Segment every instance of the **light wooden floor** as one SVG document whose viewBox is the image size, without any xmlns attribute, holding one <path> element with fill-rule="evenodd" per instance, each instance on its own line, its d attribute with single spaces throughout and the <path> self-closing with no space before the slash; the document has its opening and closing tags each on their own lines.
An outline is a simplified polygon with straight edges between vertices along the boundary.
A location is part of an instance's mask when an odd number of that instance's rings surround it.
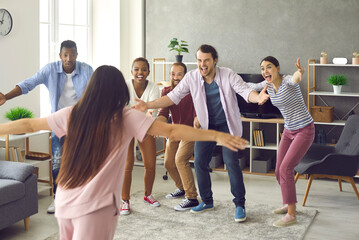
<svg viewBox="0 0 359 240">
<path fill-rule="evenodd" d="M 310 209 L 317 209 L 319 212 L 314 222 L 308 231 L 305 239 L 316 239 L 320 240 L 341 239 L 341 240 L 358 239 L 359 235 L 359 202 L 351 186 L 345 182 L 343 185 L 343 192 L 339 192 L 339 188 L 337 182 L 329 180 L 314 180 L 307 200 L 306 207 Z M 49 196 L 44 193 L 39 195 L 39 213 L 30 218 L 30 230 L 26 232 L 21 221 L 7 228 L 0 231 L 0 239 L 15 240 L 41 240 L 58 231 L 55 217 L 46 213 L 46 209 L 52 200 Z M 253 201 L 277 206 L 281 206 L 281 198 L 280 189 L 274 177 L 244 174 L 247 201 Z M 228 177 L 225 172 L 213 172 L 211 174 L 214 197 L 214 201 L 221 198 L 232 199 L 229 188 Z M 166 182 L 161 178 L 165 172 L 163 166 L 157 166 L 157 170 L 156 181 L 154 187 L 153 194 L 156 198 L 156 192 L 171 192 L 176 189 L 173 182 L 170 178 Z M 133 191 L 138 191 L 143 189 L 143 167 L 134 167 L 133 182 Z M 300 207 L 308 180 L 303 179 L 299 179 L 297 183 L 297 194 Z M 176 205 L 182 200 L 174 200 L 174 205 Z"/>
</svg>

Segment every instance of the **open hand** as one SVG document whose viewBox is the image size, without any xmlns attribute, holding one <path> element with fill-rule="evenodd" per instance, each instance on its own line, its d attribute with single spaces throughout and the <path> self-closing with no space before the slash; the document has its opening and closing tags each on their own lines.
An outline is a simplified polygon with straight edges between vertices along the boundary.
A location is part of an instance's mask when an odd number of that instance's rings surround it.
<svg viewBox="0 0 359 240">
<path fill-rule="evenodd" d="M 295 64 L 299 72 L 301 72 L 303 74 L 305 72 L 304 68 L 300 63 L 300 58 L 297 58 L 297 60 L 296 64 Z"/>
<path fill-rule="evenodd" d="M 137 104 L 131 107 L 133 108 L 140 111 L 145 112 L 148 108 L 147 109 L 147 104 L 143 101 L 139 99 L 135 98 L 133 99 L 138 102 L 137 103 Z"/>
<path fill-rule="evenodd" d="M 248 141 L 238 136 L 234 136 L 227 133 L 225 133 L 221 132 L 217 140 L 216 139 L 217 143 L 228 148 L 233 151 L 237 151 L 239 149 L 243 150 L 247 147 L 248 143 Z"/>
<path fill-rule="evenodd" d="M 270 96 L 266 93 L 267 87 L 268 89 L 268 85 L 266 85 L 261 91 L 259 94 L 259 98 L 258 105 L 262 105 L 268 100 Z"/>
<path fill-rule="evenodd" d="M 298 72 L 302 73 L 301 74 L 301 77 L 303 75 L 305 71 L 304 68 L 300 63 L 300 58 L 297 58 L 297 60 L 296 64 L 295 64 L 298 70 Z"/>
</svg>

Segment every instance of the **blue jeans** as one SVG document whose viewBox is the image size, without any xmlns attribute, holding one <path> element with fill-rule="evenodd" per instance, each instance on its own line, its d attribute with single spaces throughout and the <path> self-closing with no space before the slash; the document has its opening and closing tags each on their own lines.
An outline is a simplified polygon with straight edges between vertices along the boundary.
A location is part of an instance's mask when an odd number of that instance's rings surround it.
<svg viewBox="0 0 359 240">
<path fill-rule="evenodd" d="M 211 188 L 211 181 L 209 171 L 209 163 L 211 160 L 213 152 L 216 146 L 216 142 L 195 142 L 195 148 L 194 152 L 195 160 L 194 164 L 196 173 L 199 191 L 203 202 L 206 204 L 213 204 L 213 196 Z M 238 152 L 235 152 L 225 147 L 222 147 L 222 154 L 224 162 L 227 168 L 228 173 L 230 182 L 231 192 L 234 197 L 233 201 L 236 206 L 244 207 L 245 203 L 245 187 L 243 182 L 243 178 L 242 171 L 239 164 L 238 156 Z M 226 123 L 221 125 L 210 125 L 209 129 L 230 133 Z"/>
<path fill-rule="evenodd" d="M 52 167 L 53 186 L 53 191 L 55 195 L 56 192 L 57 184 L 55 183 L 57 176 L 58 175 L 61 163 L 62 149 L 65 137 L 59 138 L 52 132 L 52 137 L 51 141 L 53 158 Z"/>
</svg>

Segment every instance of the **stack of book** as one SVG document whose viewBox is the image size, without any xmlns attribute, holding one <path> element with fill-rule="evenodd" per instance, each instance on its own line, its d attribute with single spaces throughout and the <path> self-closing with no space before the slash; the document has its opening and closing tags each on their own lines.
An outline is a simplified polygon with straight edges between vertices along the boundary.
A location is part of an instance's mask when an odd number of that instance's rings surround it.
<svg viewBox="0 0 359 240">
<path fill-rule="evenodd" d="M 263 131 L 263 129 L 254 129 L 253 131 L 253 135 L 254 145 L 257 146 L 265 146 L 265 141 Z"/>
<path fill-rule="evenodd" d="M 23 158 L 22 156 L 21 149 L 18 147 L 10 147 L 9 150 L 10 150 L 9 159 L 10 161 L 19 162 L 23 162 Z M 6 149 L 4 147 L 0 147 L 0 160 L 6 160 Z"/>
</svg>

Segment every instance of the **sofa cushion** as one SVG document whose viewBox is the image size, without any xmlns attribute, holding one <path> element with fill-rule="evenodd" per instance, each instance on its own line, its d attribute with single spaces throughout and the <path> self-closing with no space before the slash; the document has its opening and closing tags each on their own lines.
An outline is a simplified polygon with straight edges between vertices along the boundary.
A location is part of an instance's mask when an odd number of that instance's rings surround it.
<svg viewBox="0 0 359 240">
<path fill-rule="evenodd" d="M 0 206 L 17 200 L 22 198 L 25 194 L 25 184 L 21 182 L 14 180 L 4 179 L 0 179 Z"/>
<path fill-rule="evenodd" d="M 29 164 L 25 163 L 14 162 L 6 161 L 0 161 L 0 179 L 9 179 L 16 180 L 22 182 L 24 182 L 28 176 L 29 176 L 34 172 L 35 168 L 35 167 Z"/>
</svg>

